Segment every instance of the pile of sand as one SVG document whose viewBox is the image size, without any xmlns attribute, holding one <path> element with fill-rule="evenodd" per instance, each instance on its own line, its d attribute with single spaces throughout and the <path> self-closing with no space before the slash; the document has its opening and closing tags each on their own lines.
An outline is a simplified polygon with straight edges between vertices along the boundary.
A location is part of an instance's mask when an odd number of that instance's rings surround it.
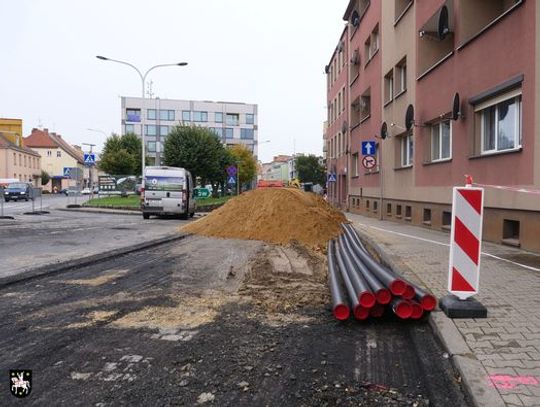
<svg viewBox="0 0 540 407">
<path fill-rule="evenodd" d="M 230 200 L 223 206 L 215 210 L 205 217 L 181 228 L 185 232 L 214 237 L 260 240 L 276 244 L 287 244 L 295 240 L 309 248 L 325 250 L 328 241 L 341 233 L 341 223 L 346 221 L 343 214 L 332 207 L 320 196 L 291 188 L 269 188 L 250 191 Z"/>
</svg>

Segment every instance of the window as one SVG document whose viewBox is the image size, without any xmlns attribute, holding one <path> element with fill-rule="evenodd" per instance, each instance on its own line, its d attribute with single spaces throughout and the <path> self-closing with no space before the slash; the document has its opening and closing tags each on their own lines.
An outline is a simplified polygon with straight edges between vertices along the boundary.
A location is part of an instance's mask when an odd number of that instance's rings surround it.
<svg viewBox="0 0 540 407">
<path fill-rule="evenodd" d="M 159 128 L 160 136 L 167 136 L 169 133 L 169 126 L 165 125 L 160 125 Z"/>
<path fill-rule="evenodd" d="M 156 109 L 147 109 L 147 119 L 150 120 L 156 120 L 157 117 L 157 113 Z"/>
<path fill-rule="evenodd" d="M 360 154 L 356 153 L 352 155 L 352 176 L 355 177 L 359 176 L 359 170 L 358 172 L 359 166 L 359 155 Z"/>
<path fill-rule="evenodd" d="M 215 112 L 215 122 L 218 123 L 223 123 L 223 113 L 221 112 Z"/>
<path fill-rule="evenodd" d="M 401 152 L 400 156 L 401 158 L 400 163 L 402 167 L 412 166 L 413 162 L 414 152 L 414 148 L 412 134 L 410 132 L 405 135 L 401 137 L 400 144 L 400 150 Z"/>
<path fill-rule="evenodd" d="M 225 128 L 225 135 L 227 139 L 231 139 L 234 138 L 234 129 L 232 128 Z"/>
<path fill-rule="evenodd" d="M 57 157 L 61 157 L 61 150 L 57 150 L 56 155 Z M 20 161 L 20 156 L 19 158 L 19 163 Z"/>
<path fill-rule="evenodd" d="M 361 97 L 360 100 L 360 120 L 362 121 L 369 117 L 371 112 L 371 105 L 370 88 L 368 88 Z"/>
<path fill-rule="evenodd" d="M 369 210 L 370 206 L 370 201 L 368 200 L 366 200 L 366 209 Z"/>
<path fill-rule="evenodd" d="M 139 122 L 141 121 L 140 116 L 141 118 L 141 113 L 140 109 L 126 109 L 126 120 L 130 122 Z"/>
<path fill-rule="evenodd" d="M 392 205 L 391 203 L 387 203 L 387 207 L 386 214 L 387 216 L 391 216 L 392 214 Z"/>
<path fill-rule="evenodd" d="M 145 125 L 145 135 L 150 136 L 156 136 L 157 132 L 157 128 L 156 125 Z"/>
<path fill-rule="evenodd" d="M 374 55 L 375 55 L 379 48 L 379 29 L 378 25 L 377 25 L 365 42 L 365 55 L 367 56 L 366 65 L 367 65 Z"/>
<path fill-rule="evenodd" d="M 28 166 L 27 165 L 27 157 L 26 156 L 22 156 L 24 157 L 24 167 Z"/>
<path fill-rule="evenodd" d="M 253 139 L 254 137 L 254 130 L 252 129 L 245 128 L 241 128 L 241 139 Z"/>
<path fill-rule="evenodd" d="M 436 124 L 431 127 L 431 161 L 445 160 L 451 158 L 451 124 L 450 119 Z"/>
<path fill-rule="evenodd" d="M 160 110 L 159 112 L 159 116 L 160 120 L 167 121 L 174 121 L 175 119 L 175 111 L 173 110 Z"/>
<path fill-rule="evenodd" d="M 216 128 L 213 127 L 209 129 L 214 132 L 219 138 L 222 138 L 223 136 L 223 129 L 221 128 Z"/>
<path fill-rule="evenodd" d="M 521 94 L 494 104 L 493 104 L 482 109 L 478 108 L 477 111 L 480 115 L 481 135 L 481 150 L 482 154 L 487 154 L 499 151 L 514 149 L 521 146 Z"/>
<path fill-rule="evenodd" d="M 431 220 L 432 214 L 431 209 L 427 208 L 424 208 L 423 213 L 423 224 L 427 225 L 431 225 Z"/>
<path fill-rule="evenodd" d="M 407 71 L 406 58 L 403 59 L 403 60 L 399 62 L 396 66 L 396 80 L 395 87 L 397 92 L 396 95 L 398 95 L 407 90 Z"/>
<path fill-rule="evenodd" d="M 235 114 L 227 113 L 226 116 L 226 123 L 227 125 L 238 126 L 239 124 L 239 114 Z"/>
<path fill-rule="evenodd" d="M 182 111 L 182 120 L 187 122 L 191 121 L 191 112 L 189 111 L 184 111 L 186 110 Z"/>
<path fill-rule="evenodd" d="M 246 124 L 254 124 L 254 114 L 246 114 Z"/>
<path fill-rule="evenodd" d="M 146 143 L 147 147 L 147 151 L 150 152 L 156 152 L 156 142 L 152 141 L 150 141 Z"/>
<path fill-rule="evenodd" d="M 410 206 L 405 206 L 405 220 L 409 220 L 409 222 L 412 218 L 412 207 Z"/>
<path fill-rule="evenodd" d="M 391 101 L 392 101 L 394 92 L 394 81 L 393 70 L 391 70 L 385 75 L 384 82 L 384 102 L 387 103 Z"/>
<path fill-rule="evenodd" d="M 131 133 L 135 133 L 135 129 L 133 124 L 126 124 L 125 127 L 125 132 L 126 134 Z"/>
<path fill-rule="evenodd" d="M 50 151 L 51 150 L 47 151 L 47 156 L 50 157 L 52 156 L 52 152 Z"/>
<path fill-rule="evenodd" d="M 451 212 L 447 211 L 443 211 L 442 214 L 442 221 L 441 219 L 442 225 L 442 229 L 445 230 L 450 230 L 451 226 L 451 216 L 452 216 Z"/>
<path fill-rule="evenodd" d="M 207 122 L 208 120 L 208 114 L 207 112 L 199 111 L 194 111 L 193 114 L 193 121 L 196 122 Z"/>
<path fill-rule="evenodd" d="M 14 166 L 18 165 L 17 164 L 17 158 L 16 153 L 13 153 L 13 158 Z"/>
</svg>

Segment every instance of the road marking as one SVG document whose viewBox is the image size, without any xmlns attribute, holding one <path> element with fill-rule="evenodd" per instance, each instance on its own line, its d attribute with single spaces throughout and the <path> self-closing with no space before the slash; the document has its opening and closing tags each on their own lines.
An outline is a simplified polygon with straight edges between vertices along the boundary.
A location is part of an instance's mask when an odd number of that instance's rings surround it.
<svg viewBox="0 0 540 407">
<path fill-rule="evenodd" d="M 367 224 L 358 223 L 361 225 L 370 228 L 400 236 L 422 241 L 438 245 L 449 247 L 450 245 L 446 243 L 439 242 L 432 240 L 411 235 L 403 233 L 397 232 L 374 226 L 366 225 Z M 482 252 L 482 255 L 489 257 L 512 264 L 532 271 L 540 272 L 540 268 L 538 268 L 515 262 L 486 252 Z"/>
</svg>

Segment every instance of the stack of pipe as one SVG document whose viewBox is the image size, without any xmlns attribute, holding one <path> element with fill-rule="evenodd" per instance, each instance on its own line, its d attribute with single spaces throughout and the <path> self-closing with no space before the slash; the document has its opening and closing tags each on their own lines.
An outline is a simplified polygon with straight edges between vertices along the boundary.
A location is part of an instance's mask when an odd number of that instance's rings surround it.
<svg viewBox="0 0 540 407">
<path fill-rule="evenodd" d="M 393 271 L 374 260 L 362 243 L 355 229 L 349 224 L 342 224 L 344 233 L 335 240 L 331 240 L 328 244 L 328 255 L 329 281 L 333 304 L 332 308 L 335 318 L 339 320 L 347 320 L 351 313 L 357 320 L 364 320 L 370 317 L 381 317 L 387 308 L 401 319 L 419 319 L 425 314 L 435 309 L 437 302 L 434 296 L 408 281 Z"/>
</svg>

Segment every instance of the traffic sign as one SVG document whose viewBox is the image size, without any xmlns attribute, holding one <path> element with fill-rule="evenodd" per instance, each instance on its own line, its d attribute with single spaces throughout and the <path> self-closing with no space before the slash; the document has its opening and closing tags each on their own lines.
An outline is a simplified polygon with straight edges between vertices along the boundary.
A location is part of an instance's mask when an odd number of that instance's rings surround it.
<svg viewBox="0 0 540 407">
<path fill-rule="evenodd" d="M 87 165 L 94 165 L 95 163 L 95 154 L 93 153 L 84 153 L 84 163 Z"/>
<path fill-rule="evenodd" d="M 375 167 L 377 163 L 376 157 L 369 155 L 365 155 L 362 159 L 362 163 L 363 167 L 367 169 L 371 169 Z"/>
<path fill-rule="evenodd" d="M 236 177 L 232 176 L 229 176 L 228 180 L 228 184 L 236 184 Z"/>
<path fill-rule="evenodd" d="M 449 263 L 448 291 L 463 300 L 478 293 L 481 250 L 483 213 L 483 188 L 454 187 L 453 192 L 451 235 Z"/>
<path fill-rule="evenodd" d="M 197 188 L 195 189 L 196 195 L 197 197 L 202 198 L 207 198 L 210 196 L 210 192 L 208 188 Z"/>
<path fill-rule="evenodd" d="M 374 155 L 376 152 L 376 142 L 374 141 L 362 141 L 361 144 L 362 155 Z"/>
<path fill-rule="evenodd" d="M 236 176 L 237 172 L 237 168 L 236 167 L 231 165 L 226 168 L 227 174 L 231 177 L 232 177 Z"/>
<path fill-rule="evenodd" d="M 64 177 L 68 177 L 68 179 L 71 175 L 71 167 L 64 167 L 63 170 L 63 175 Z"/>
<path fill-rule="evenodd" d="M 336 182 L 336 175 L 335 173 L 332 173 L 328 174 L 328 182 Z"/>
</svg>

